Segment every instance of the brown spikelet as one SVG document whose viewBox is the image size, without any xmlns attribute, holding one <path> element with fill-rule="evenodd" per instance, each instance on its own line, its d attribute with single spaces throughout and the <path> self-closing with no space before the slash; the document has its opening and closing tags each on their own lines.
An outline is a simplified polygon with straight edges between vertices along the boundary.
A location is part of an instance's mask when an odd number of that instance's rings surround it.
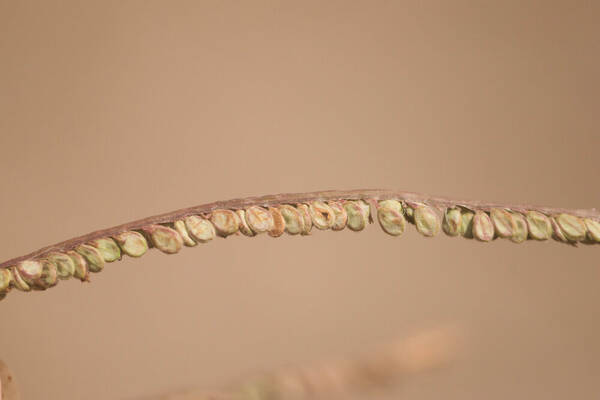
<svg viewBox="0 0 600 400">
<path fill-rule="evenodd" d="M 269 236 L 274 237 L 278 237 L 282 235 L 285 231 L 285 220 L 279 208 L 275 207 L 269 207 L 268 211 L 272 215 L 273 225 L 272 229 L 268 232 Z"/>
</svg>

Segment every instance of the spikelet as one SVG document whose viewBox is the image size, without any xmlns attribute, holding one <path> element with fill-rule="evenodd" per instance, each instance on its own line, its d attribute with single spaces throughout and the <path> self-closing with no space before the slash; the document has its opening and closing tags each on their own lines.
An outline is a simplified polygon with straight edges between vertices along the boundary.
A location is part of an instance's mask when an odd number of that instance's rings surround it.
<svg viewBox="0 0 600 400">
<path fill-rule="evenodd" d="M 72 259 L 66 254 L 58 252 L 51 252 L 47 257 L 48 260 L 56 265 L 57 269 L 57 275 L 58 279 L 66 280 L 73 276 L 75 269 L 75 265 Z"/>
<path fill-rule="evenodd" d="M 217 209 L 219 210 L 214 210 L 211 214 L 210 220 L 214 226 L 217 234 L 222 237 L 226 237 L 230 235 L 235 234 L 239 229 L 240 222 L 239 218 L 237 214 L 231 210 L 221 209 Z"/>
<path fill-rule="evenodd" d="M 268 210 L 272 217 L 273 224 L 272 228 L 268 232 L 269 236 L 274 237 L 278 237 L 282 235 L 285 231 L 285 220 L 281 212 L 278 208 L 270 206 Z"/>
<path fill-rule="evenodd" d="M 491 219 L 488 214 L 480 210 L 477 210 L 473 219 L 473 229 L 472 227 L 473 236 L 477 241 L 487 242 L 491 241 L 494 237 L 494 225 Z"/>
<path fill-rule="evenodd" d="M 315 201 L 309 204 L 309 210 L 313 225 L 320 230 L 325 230 L 330 229 L 333 225 L 335 221 L 335 214 L 329 205 L 322 201 Z"/>
<path fill-rule="evenodd" d="M 146 239 L 141 233 L 133 231 L 127 231 L 116 235 L 113 237 L 117 243 L 120 247 L 123 253 L 131 257 L 140 257 L 146 253 L 149 247 Z"/>
<path fill-rule="evenodd" d="M 334 222 L 331 228 L 334 231 L 340 231 L 345 228 L 347 224 L 348 216 L 346 211 L 340 202 L 335 201 L 331 201 L 327 203 L 334 212 Z"/>
<path fill-rule="evenodd" d="M 348 201 L 344 203 L 344 208 L 348 216 L 347 226 L 351 230 L 357 232 L 362 231 L 366 227 L 369 221 L 370 206 L 363 201 L 359 200 L 360 201 Z"/>
<path fill-rule="evenodd" d="M 285 223 L 285 230 L 288 234 L 292 235 L 296 235 L 304 232 L 305 228 L 304 223 L 304 219 L 300 211 L 291 205 L 284 204 L 279 206 L 279 209 L 284 219 Z"/>
<path fill-rule="evenodd" d="M 91 240 L 88 244 L 98 249 L 104 260 L 106 262 L 110 263 L 121 259 L 121 251 L 117 243 L 111 238 L 100 238 L 102 239 Z"/>
<path fill-rule="evenodd" d="M 245 213 L 246 221 L 250 229 L 256 234 L 260 234 L 268 232 L 273 228 L 274 223 L 272 214 L 266 209 L 262 207 L 258 206 L 252 206 L 247 209 Z"/>
<path fill-rule="evenodd" d="M 443 222 L 442 227 L 443 231 L 449 236 L 456 236 L 460 235 L 462 222 L 462 216 L 461 212 L 459 208 L 452 207 L 447 209 L 445 213 Z"/>
<path fill-rule="evenodd" d="M 99 272 L 105 267 L 105 262 L 103 257 L 98 249 L 90 245 L 85 244 L 79 246 L 74 250 L 82 256 L 83 256 L 87 263 L 89 271 L 95 273 Z"/>
<path fill-rule="evenodd" d="M 179 234 L 182 238 L 183 242 L 184 245 L 188 247 L 193 247 L 197 245 L 197 243 L 190 235 L 187 229 L 183 220 L 178 220 L 173 223 L 173 227 Z"/>
<path fill-rule="evenodd" d="M 193 215 L 187 217 L 184 221 L 187 229 L 191 236 L 197 241 L 201 243 L 205 243 L 210 241 L 216 237 L 216 231 L 214 225 L 208 220 L 199 216 Z"/>
<path fill-rule="evenodd" d="M 418 232 L 427 237 L 431 237 L 436 236 L 440 232 L 441 228 L 441 223 L 440 218 L 438 214 L 432 207 L 422 204 L 417 206 L 414 210 L 413 218 Z"/>
<path fill-rule="evenodd" d="M 406 225 L 406 221 L 402 205 L 399 201 L 393 200 L 385 200 L 378 203 L 377 212 L 377 219 L 383 231 L 393 236 L 398 236 L 404 233 Z"/>
<path fill-rule="evenodd" d="M 183 240 L 177 231 L 166 226 L 160 225 L 150 225 L 143 228 L 142 231 L 148 235 L 153 246 L 166 254 L 174 254 L 179 252 L 183 245 Z"/>
</svg>

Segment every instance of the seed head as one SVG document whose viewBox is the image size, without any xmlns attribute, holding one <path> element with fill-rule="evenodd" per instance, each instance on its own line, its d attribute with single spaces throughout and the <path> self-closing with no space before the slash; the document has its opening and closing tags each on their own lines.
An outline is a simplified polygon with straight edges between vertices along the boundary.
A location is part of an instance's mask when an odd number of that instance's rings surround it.
<svg viewBox="0 0 600 400">
<path fill-rule="evenodd" d="M 66 253 L 73 261 L 74 267 L 74 271 L 73 276 L 79 279 L 83 282 L 84 281 L 89 281 L 89 270 L 87 262 L 85 258 L 80 254 L 75 251 L 69 251 Z"/>
<path fill-rule="evenodd" d="M 23 279 L 18 270 L 17 267 L 12 267 L 10 268 L 12 275 L 12 286 L 21 291 L 27 292 L 31 290 L 31 288 L 27 282 Z"/>
<path fill-rule="evenodd" d="M 105 262 L 113 262 L 121 259 L 121 251 L 119 247 L 115 241 L 111 238 L 100 238 L 92 241 L 87 244 L 97 248 L 102 256 Z"/>
<path fill-rule="evenodd" d="M 574 242 L 583 241 L 586 237 L 587 231 L 586 226 L 582 219 L 572 215 L 562 213 L 556 216 L 556 221 L 558 225 L 562 230 L 564 234 L 567 239 Z"/>
<path fill-rule="evenodd" d="M 35 280 L 34 284 L 32 287 L 37 290 L 45 290 L 56 285 L 58 283 L 57 274 L 57 268 L 55 264 L 47 260 L 42 261 L 43 266 L 43 270 L 41 276 Z"/>
<path fill-rule="evenodd" d="M 215 228 L 211 222 L 199 216 L 192 215 L 187 217 L 184 221 L 187 229 L 190 234 L 193 238 L 199 242 L 204 243 L 208 242 L 215 238 L 216 234 Z"/>
<path fill-rule="evenodd" d="M 529 233 L 529 237 L 535 240 L 547 240 L 551 237 L 552 233 L 552 228 L 550 220 L 547 216 L 539 212 L 535 211 L 529 211 L 526 213 L 526 217 Z"/>
<path fill-rule="evenodd" d="M 240 222 L 239 226 L 239 230 L 242 234 L 246 236 L 251 237 L 255 236 L 255 234 L 250 228 L 247 223 L 245 214 L 245 210 L 241 209 L 239 209 L 235 211 L 237 215 Z"/>
<path fill-rule="evenodd" d="M 484 212 L 480 210 L 477 210 L 473 218 L 473 226 L 472 230 L 474 238 L 480 241 L 487 242 L 491 241 L 494 237 L 494 226 L 490 217 Z"/>
<path fill-rule="evenodd" d="M 419 205 L 414 211 L 414 219 L 416 227 L 418 232 L 427 237 L 433 237 L 439 233 L 441 229 L 441 225 L 440 218 L 438 214 L 432 207 L 425 205 Z"/>
<path fill-rule="evenodd" d="M 10 289 L 10 285 L 12 280 L 12 274 L 10 270 L 6 268 L 2 268 L 4 269 L 0 269 L 0 293 L 5 293 Z"/>
<path fill-rule="evenodd" d="M 462 217 L 460 209 L 456 208 L 448 208 L 445 213 L 443 222 L 442 227 L 445 233 L 449 236 L 459 236 L 462 222 Z"/>
<path fill-rule="evenodd" d="M 73 276 L 74 271 L 75 267 L 73 260 L 67 255 L 63 253 L 57 252 L 48 253 L 47 260 L 55 264 L 57 268 L 57 275 L 58 279 L 66 280 Z"/>
<path fill-rule="evenodd" d="M 273 225 L 272 229 L 268 232 L 269 236 L 274 237 L 278 237 L 282 235 L 285 231 L 285 221 L 283 216 L 279 209 L 274 207 L 269 207 L 268 211 L 270 212 L 273 221 Z"/>
<path fill-rule="evenodd" d="M 508 238 L 512 237 L 515 227 L 515 223 L 512 217 L 512 214 L 505 210 L 504 209 L 492 208 L 490 212 L 490 217 L 497 236 L 503 238 Z"/>
<path fill-rule="evenodd" d="M 248 225 L 253 232 L 257 234 L 268 232 L 274 227 L 274 222 L 272 214 L 266 209 L 262 207 L 258 206 L 250 206 L 246 211 L 246 221 Z"/>
<path fill-rule="evenodd" d="M 88 267 L 89 271 L 95 273 L 100 272 L 104 268 L 105 264 L 104 258 L 103 258 L 98 249 L 89 245 L 85 244 L 77 247 L 75 251 L 84 257 L 87 262 Z"/>
<path fill-rule="evenodd" d="M 348 216 L 346 211 L 340 202 L 336 201 L 331 201 L 327 203 L 334 212 L 334 222 L 331 228 L 334 231 L 338 231 L 342 230 L 346 227 Z"/>
<path fill-rule="evenodd" d="M 148 243 L 145 237 L 141 233 L 134 231 L 127 231 L 116 235 L 113 237 L 120 247 L 123 253 L 124 253 L 131 257 L 140 257 L 146 253 L 148 249 Z"/>
<path fill-rule="evenodd" d="M 184 245 L 188 247 L 193 247 L 197 245 L 197 242 L 193 239 L 191 238 L 183 220 L 178 220 L 173 223 L 173 228 L 177 231 L 182 238 L 183 242 Z"/>
<path fill-rule="evenodd" d="M 177 231 L 166 226 L 154 224 L 143 228 L 144 232 L 149 235 L 151 241 L 154 246 L 165 254 L 174 254 L 179 252 L 183 245 L 183 240 Z"/>
<path fill-rule="evenodd" d="M 313 224 L 308 205 L 304 204 L 297 204 L 297 208 L 301 215 L 304 221 L 304 230 L 300 233 L 303 235 L 309 235 L 312 229 Z"/>
<path fill-rule="evenodd" d="M 43 270 L 43 266 L 41 262 L 36 260 L 27 260 L 19 263 L 16 267 L 17 270 L 22 279 L 30 285 L 38 278 L 41 276 Z"/>
<path fill-rule="evenodd" d="M 210 219 L 214 226 L 217 234 L 222 237 L 226 237 L 235 233 L 239 230 L 240 223 L 239 218 L 236 213 L 231 210 L 222 209 L 218 209 L 213 211 Z"/>
<path fill-rule="evenodd" d="M 395 200 L 385 200 L 378 203 L 377 214 L 378 221 L 382 229 L 387 233 L 393 236 L 399 236 L 405 231 L 406 221 L 401 203 Z"/>
<path fill-rule="evenodd" d="M 347 225 L 349 229 L 356 232 L 361 231 L 365 228 L 369 221 L 369 205 L 359 199 L 358 201 L 348 201 L 343 204 L 344 208 L 348 216 Z"/>
<path fill-rule="evenodd" d="M 515 243 L 522 243 L 526 241 L 529 234 L 527 221 L 524 215 L 520 213 L 514 212 L 510 214 L 512 214 L 513 220 L 515 223 L 513 234 L 510 239 L 512 241 Z"/>
<path fill-rule="evenodd" d="M 597 221 L 592 219 L 586 218 L 584 221 L 585 224 L 587 229 L 587 236 L 589 241 L 599 243 L 600 241 L 600 222 Z"/>
<path fill-rule="evenodd" d="M 290 205 L 285 204 L 278 207 L 284 219 L 285 223 L 285 231 L 291 235 L 295 235 L 303 232 L 305 228 L 304 225 L 304 219 L 300 211 L 294 207 Z"/>
<path fill-rule="evenodd" d="M 333 225 L 335 221 L 335 214 L 331 207 L 322 201 L 313 201 L 309 206 L 309 210 L 312 221 L 314 225 L 317 229 L 324 230 L 330 229 Z"/>
</svg>

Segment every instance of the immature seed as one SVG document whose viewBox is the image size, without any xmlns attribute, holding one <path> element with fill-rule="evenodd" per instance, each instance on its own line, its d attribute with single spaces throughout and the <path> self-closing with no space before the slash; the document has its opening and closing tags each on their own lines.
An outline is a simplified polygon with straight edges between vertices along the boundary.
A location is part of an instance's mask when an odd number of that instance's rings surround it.
<svg viewBox="0 0 600 400">
<path fill-rule="evenodd" d="M 299 210 L 294 207 L 290 205 L 285 204 L 278 207 L 284 219 L 285 223 L 285 231 L 291 235 L 295 235 L 304 232 L 304 219 Z"/>
<path fill-rule="evenodd" d="M 572 241 L 576 242 L 584 240 L 586 236 L 587 231 L 585 223 L 579 218 L 575 216 L 563 213 L 556 216 L 556 221 L 559 226 L 562 230 L 566 238 Z"/>
<path fill-rule="evenodd" d="M 490 212 L 490 217 L 497 236 L 503 238 L 508 238 L 512 237 L 515 223 L 512 217 L 511 213 L 503 209 L 492 208 Z"/>
<path fill-rule="evenodd" d="M 456 208 L 448 208 L 445 213 L 443 222 L 442 227 L 445 233 L 450 236 L 459 236 L 462 222 L 462 217 L 460 209 Z"/>
<path fill-rule="evenodd" d="M 193 238 L 199 242 L 204 243 L 208 242 L 215 238 L 216 234 L 215 228 L 213 224 L 209 221 L 199 216 L 192 215 L 184 219 L 187 230 Z"/>
<path fill-rule="evenodd" d="M 74 274 L 75 266 L 73 260 L 66 254 L 57 252 L 53 252 L 47 255 L 48 260 L 56 265 L 57 269 L 57 277 L 62 280 L 69 279 Z"/>
<path fill-rule="evenodd" d="M 432 208 L 426 205 L 419 205 L 414 211 L 414 219 L 416 227 L 418 232 L 427 237 L 432 237 L 436 235 L 440 232 L 441 228 L 441 224 L 440 219 L 437 212 Z"/>
<path fill-rule="evenodd" d="M 480 210 L 477 210 L 473 219 L 473 228 L 472 230 L 474 238 L 480 241 L 487 242 L 491 241 L 494 237 L 494 225 L 490 217 L 484 212 Z"/>
<path fill-rule="evenodd" d="M 214 226 L 218 235 L 222 237 L 226 237 L 233 234 L 237 232 L 240 224 L 239 217 L 231 210 L 220 209 L 213 211 L 210 219 Z"/>
<path fill-rule="evenodd" d="M 12 274 L 10 270 L 8 269 L 0 269 L 0 293 L 4 293 L 8 291 L 9 290 L 12 279 Z"/>
<path fill-rule="evenodd" d="M 105 263 L 104 259 L 100 253 L 98 249 L 92 246 L 84 244 L 77 247 L 75 251 L 85 258 L 87 262 L 88 268 L 90 272 L 97 273 L 101 271 L 104 267 Z"/>
<path fill-rule="evenodd" d="M 56 285 L 58 283 L 57 274 L 57 268 L 55 264 L 47 260 L 43 260 L 43 271 L 40 277 L 36 279 L 34 283 L 33 288 L 39 290 L 45 290 Z"/>
<path fill-rule="evenodd" d="M 515 243 L 522 243 L 526 241 L 528 237 L 529 232 L 528 230 L 528 226 L 526 218 L 522 214 L 514 212 L 516 213 L 512 213 L 513 220 L 515 223 L 514 227 L 513 234 L 510 239 L 512 241 Z"/>
<path fill-rule="evenodd" d="M 550 220 L 552 228 L 552 238 L 557 241 L 568 243 L 570 242 L 567 238 L 562 230 L 558 224 L 555 217 L 550 217 Z"/>
<path fill-rule="evenodd" d="M 121 251 L 119 247 L 115 241 L 111 238 L 102 238 L 93 240 L 88 243 L 90 245 L 97 248 L 105 261 L 110 263 L 121 259 Z"/>
<path fill-rule="evenodd" d="M 349 229 L 356 232 L 361 231 L 365 228 L 368 222 L 369 218 L 369 206 L 365 203 L 361 201 L 348 201 L 344 203 L 344 208 L 348 216 L 347 225 Z"/>
<path fill-rule="evenodd" d="M 17 267 L 11 267 L 11 271 L 13 279 L 12 280 L 12 285 L 18 290 L 22 291 L 27 292 L 31 290 L 31 288 L 27 282 L 23 279 L 18 270 Z"/>
<path fill-rule="evenodd" d="M 278 237 L 282 235 L 285 231 L 285 221 L 283 216 L 279 209 L 274 207 L 269 207 L 269 211 L 272 216 L 273 224 L 272 229 L 268 232 L 269 236 L 274 237 Z"/>
<path fill-rule="evenodd" d="M 377 215 L 378 221 L 382 229 L 387 233 L 393 236 L 399 236 L 405 231 L 406 223 L 401 203 L 395 200 L 380 201 L 377 210 Z"/>
<path fill-rule="evenodd" d="M 587 229 L 587 235 L 589 240 L 593 242 L 600 242 L 600 222 L 587 218 L 584 221 L 585 224 Z"/>
<path fill-rule="evenodd" d="M 309 204 L 309 210 L 312 221 L 314 225 L 317 229 L 324 230 L 330 229 L 333 225 L 335 221 L 335 214 L 331 207 L 322 201 L 315 201 Z"/>
<path fill-rule="evenodd" d="M 552 233 L 552 228 L 550 220 L 547 216 L 539 212 L 535 211 L 528 211 L 526 214 L 526 218 L 528 226 L 529 231 L 529 235 L 532 239 L 539 240 L 546 240 L 550 238 Z"/>
<path fill-rule="evenodd" d="M 179 252 L 183 245 L 183 240 L 177 231 L 166 226 L 160 225 L 151 225 L 143 228 L 143 231 L 149 235 L 154 246 L 165 254 L 174 254 Z"/>
<path fill-rule="evenodd" d="M 146 253 L 148 249 L 148 243 L 145 237 L 141 233 L 133 231 L 127 231 L 116 235 L 113 237 L 120 247 L 123 253 L 124 253 L 131 257 L 140 257 Z"/>
<path fill-rule="evenodd" d="M 331 201 L 327 203 L 334 212 L 334 222 L 331 228 L 334 231 L 339 231 L 344 229 L 347 224 L 348 216 L 346 211 L 340 202 L 335 201 Z"/>
<path fill-rule="evenodd" d="M 31 285 L 35 280 L 41 276 L 43 270 L 43 266 L 41 262 L 36 260 L 28 260 L 20 262 L 16 267 L 19 274 L 24 281 Z"/>
<path fill-rule="evenodd" d="M 313 224 L 308 205 L 304 204 L 297 204 L 297 208 L 301 215 L 304 221 L 304 230 L 300 233 L 303 235 L 309 235 L 312 229 Z"/>
<path fill-rule="evenodd" d="M 253 232 L 257 234 L 265 233 L 273 229 L 274 225 L 273 215 L 266 209 L 262 207 L 258 206 L 250 206 L 246 211 L 246 221 L 248 225 Z"/>
<path fill-rule="evenodd" d="M 473 238 L 473 234 L 472 230 L 473 226 L 473 219 L 475 214 L 472 211 L 468 210 L 464 210 L 462 213 L 462 222 L 459 231 L 461 236 L 462 236 L 468 239 L 472 239 Z"/>
<path fill-rule="evenodd" d="M 178 220 L 174 222 L 173 226 L 182 238 L 183 242 L 184 245 L 188 247 L 193 247 L 197 245 L 197 242 L 193 239 L 191 238 L 183 220 Z"/>
<path fill-rule="evenodd" d="M 80 254 L 75 251 L 69 251 L 66 253 L 72 260 L 74 265 L 74 269 L 73 276 L 79 279 L 83 282 L 84 281 L 89 281 L 89 270 L 87 262 L 85 258 Z"/>
<path fill-rule="evenodd" d="M 238 217 L 240 222 L 239 229 L 242 234 L 246 236 L 251 237 L 255 236 L 255 234 L 250 228 L 247 223 L 245 214 L 245 210 L 241 209 L 239 209 L 234 212 L 236 213 Z"/>
</svg>

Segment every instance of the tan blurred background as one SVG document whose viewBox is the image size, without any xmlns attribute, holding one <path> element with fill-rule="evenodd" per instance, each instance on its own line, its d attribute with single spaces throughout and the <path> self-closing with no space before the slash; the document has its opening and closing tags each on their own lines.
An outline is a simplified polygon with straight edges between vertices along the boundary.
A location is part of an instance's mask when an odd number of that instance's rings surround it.
<svg viewBox="0 0 600 400">
<path fill-rule="evenodd" d="M 244 196 L 329 189 L 394 188 L 450 196 L 583 208 L 598 206 L 600 7 L 597 2 L 336 2 L 150 2 L 1 2 L 0 7 L 0 221 L 0 259 L 5 260 L 89 231 L 186 206 Z M 462 327 L 466 343 L 454 366 L 431 377 L 415 377 L 390 398 L 425 399 L 543 399 L 592 398 L 600 394 L 600 266 L 597 247 L 574 248 L 554 243 L 529 243 L 518 246 L 502 240 L 490 245 L 443 237 L 425 240 L 412 229 L 401 238 L 390 238 L 373 225 L 364 232 L 316 233 L 308 238 L 230 238 L 168 256 L 153 251 L 141 260 L 127 260 L 108 266 L 87 285 L 71 281 L 45 293 L 11 294 L 0 304 L 0 357 L 15 371 L 25 399 L 128 399 L 189 387 L 213 387 L 248 372 L 352 354 L 403 335 L 444 324 Z"/>
</svg>

